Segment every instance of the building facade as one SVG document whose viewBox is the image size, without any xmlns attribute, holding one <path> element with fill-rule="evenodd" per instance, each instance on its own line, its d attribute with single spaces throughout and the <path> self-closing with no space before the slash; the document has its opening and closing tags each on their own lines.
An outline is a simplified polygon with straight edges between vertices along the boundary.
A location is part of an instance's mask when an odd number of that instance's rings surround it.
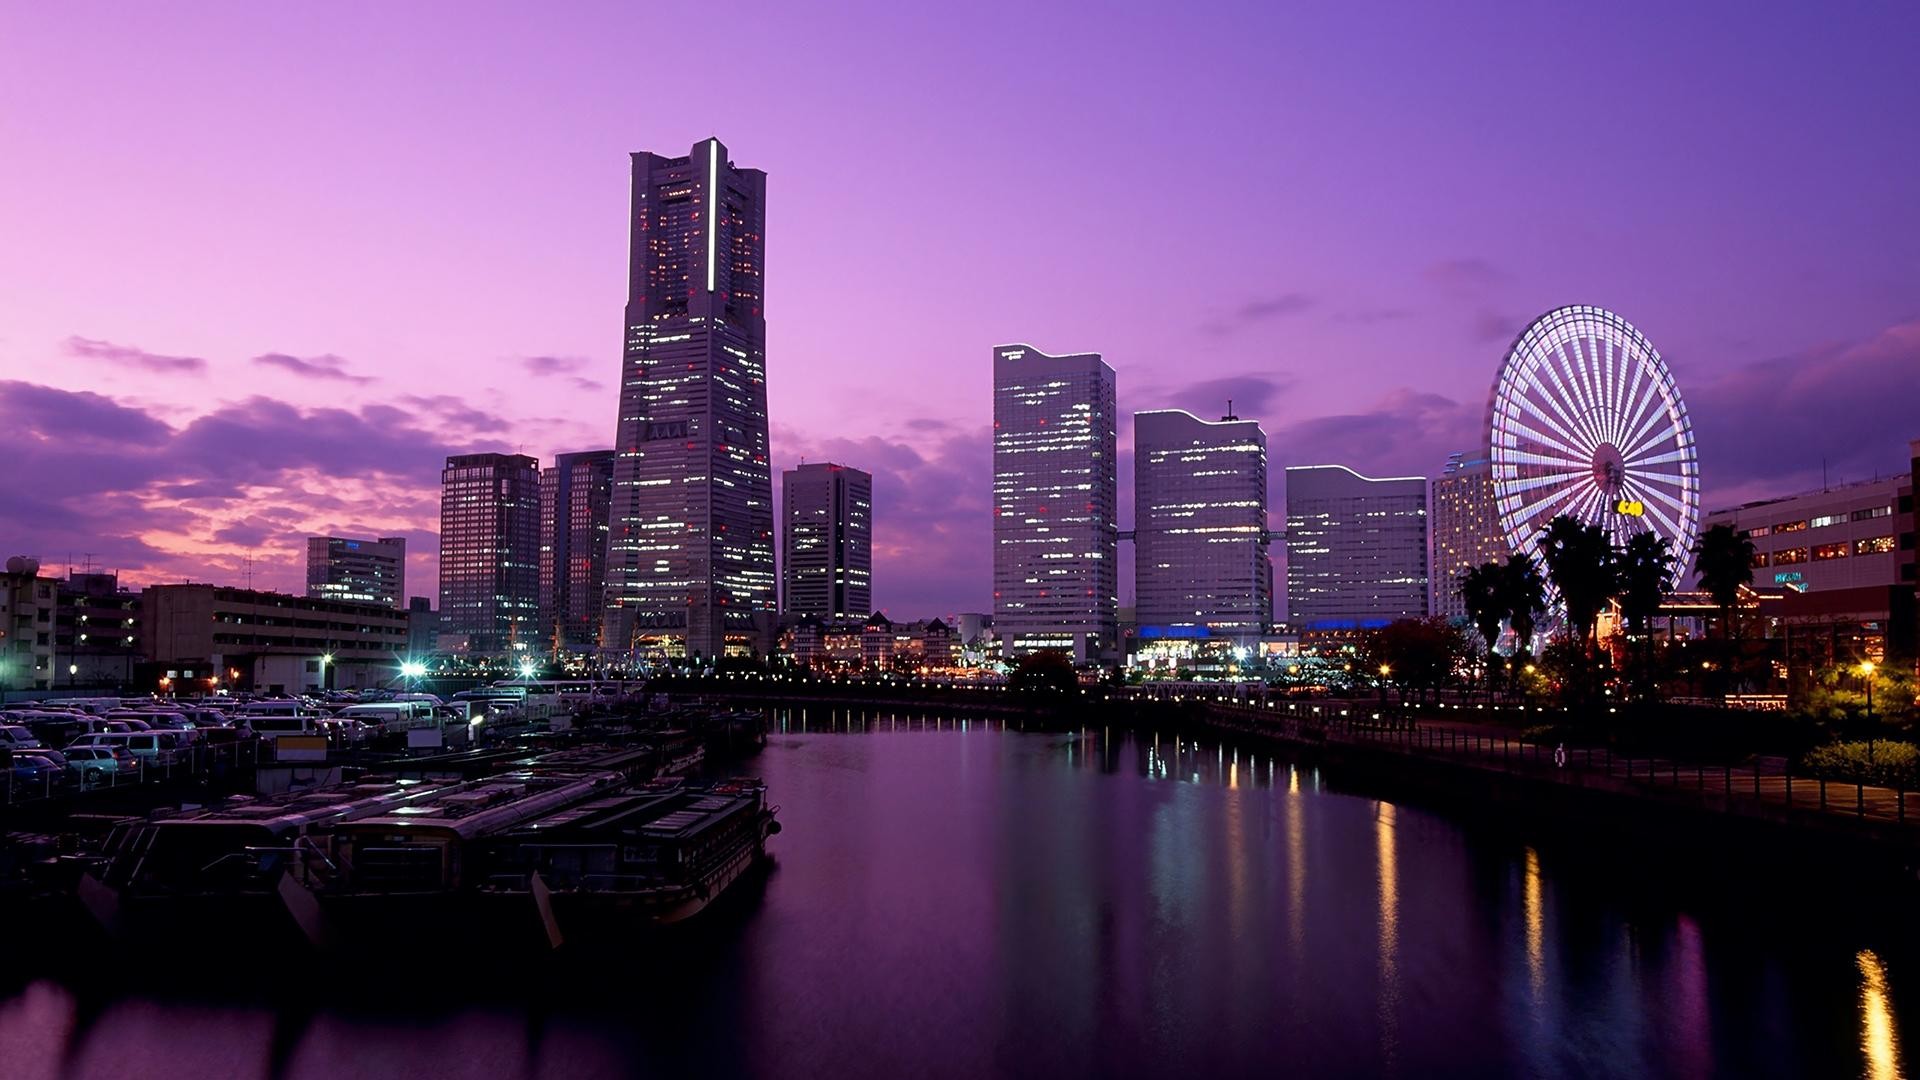
<svg viewBox="0 0 1920 1080">
<path fill-rule="evenodd" d="M 407 656 L 417 659 L 426 657 L 437 649 L 440 630 L 440 620 L 430 598 L 416 596 L 409 599 L 407 610 L 408 636 L 406 650 Z"/>
<path fill-rule="evenodd" d="M 873 515 L 871 474 L 836 463 L 804 464 L 783 473 L 781 568 L 784 612 L 832 621 L 859 618 L 873 610 L 871 584 Z"/>
<path fill-rule="evenodd" d="M 383 604 L 397 609 L 404 602 L 406 543 L 403 537 L 388 537 L 369 540 L 337 537 L 309 537 L 307 547 L 307 595 L 312 598 Z"/>
<path fill-rule="evenodd" d="M 1509 552 L 1501 531 L 1493 487 L 1491 463 L 1485 451 L 1471 456 L 1464 452 L 1451 454 L 1440 477 L 1432 483 L 1431 556 L 1432 577 L 1430 611 L 1453 620 L 1467 617 L 1459 587 L 1460 578 L 1469 570 L 1490 561 L 1505 562 Z"/>
<path fill-rule="evenodd" d="M 1242 645 L 1257 641 L 1272 616 L 1272 567 L 1268 552 L 1266 436 L 1257 422 L 1231 416 L 1208 422 L 1179 409 L 1135 413 L 1135 616 L 1141 636 L 1222 639 Z"/>
<path fill-rule="evenodd" d="M 1759 588 L 1780 587 L 1811 591 L 1898 585 L 1912 587 L 1915 581 L 1915 535 L 1912 478 L 1904 474 L 1752 503 L 1709 513 L 1704 528 L 1725 524 L 1750 537 L 1754 547 L 1754 585 Z"/>
<path fill-rule="evenodd" d="M 144 645 L 141 626 L 143 605 L 141 594 L 120 587 L 115 573 L 71 572 L 59 588 L 55 650 L 59 660 L 55 674 L 57 685 L 75 687 L 131 687 L 138 665 L 142 662 Z"/>
<path fill-rule="evenodd" d="M 202 692 L 217 685 L 266 693 L 298 693 L 327 689 L 354 689 L 390 685 L 399 673 L 399 660 L 408 644 L 408 614 L 387 605 L 336 601 L 206 584 L 149 585 L 141 594 L 149 658 L 166 681 L 159 688 L 173 693 Z"/>
<path fill-rule="evenodd" d="M 523 455 L 486 453 L 450 456 L 442 473 L 439 604 L 442 635 L 458 648 L 475 653 L 497 653 L 515 648 L 540 649 L 538 629 L 540 491 L 538 459 Z"/>
<path fill-rule="evenodd" d="M 1422 477 L 1371 478 L 1339 465 L 1291 467 L 1286 470 L 1288 623 L 1302 631 L 1362 630 L 1401 618 L 1427 616 L 1429 594 L 1426 478 Z"/>
<path fill-rule="evenodd" d="M 39 560 L 18 556 L 9 558 L 4 572 L 0 574 L 0 690 L 47 690 L 55 687 L 56 653 L 54 642 L 59 580 L 39 575 Z"/>
<path fill-rule="evenodd" d="M 541 506 L 538 626 L 543 636 L 542 647 L 551 650 L 584 650 L 597 644 L 604 609 L 614 451 L 602 450 L 557 455 L 553 466 L 541 472 Z"/>
<path fill-rule="evenodd" d="M 1097 353 L 1050 356 L 1028 345 L 1006 345 L 994 349 L 994 618 L 1006 657 L 1043 649 L 1064 650 L 1081 663 L 1114 660 L 1118 654 L 1116 375 Z"/>
<path fill-rule="evenodd" d="M 630 258 L 602 644 L 657 655 L 717 656 L 729 647 L 757 651 L 767 647 L 777 599 L 773 559 L 773 516 L 764 346 L 764 172 L 735 167 L 720 141 L 709 138 L 681 157 L 633 153 Z"/>
</svg>

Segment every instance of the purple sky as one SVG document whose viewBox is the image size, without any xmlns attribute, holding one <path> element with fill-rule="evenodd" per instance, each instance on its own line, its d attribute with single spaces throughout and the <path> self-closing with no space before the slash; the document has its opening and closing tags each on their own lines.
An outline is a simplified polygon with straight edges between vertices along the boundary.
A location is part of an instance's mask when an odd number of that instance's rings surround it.
<svg viewBox="0 0 1920 1080">
<path fill-rule="evenodd" d="M 611 444 L 623 290 L 628 150 L 679 152 L 712 133 L 769 178 L 768 359 L 776 466 L 829 456 L 877 473 L 877 602 L 907 618 L 987 606 L 991 346 L 1101 351 L 1119 372 L 1122 413 L 1174 405 L 1213 415 L 1228 397 L 1270 431 L 1273 467 L 1337 460 L 1365 471 L 1429 474 L 1479 435 L 1489 382 L 1512 334 L 1530 317 L 1564 302 L 1613 307 L 1663 350 L 1695 415 L 1709 504 L 1818 485 L 1823 456 L 1837 479 L 1898 469 L 1920 424 L 1920 82 L 1911 68 L 1920 10 L 1912 5 L 1646 5 L 1639 10 L 1413 5 L 1276 12 L 1282 5 L 1063 10 L 1037 5 L 716 8 L 677 24 L 634 3 L 515 10 L 427 4 L 8 6 L 0 21 L 0 545 L 63 566 L 83 553 L 134 578 L 240 581 L 250 554 L 258 586 L 295 587 L 307 532 L 403 533 L 415 544 L 409 591 L 431 595 L 439 460 L 448 451 L 515 448 L 542 455 Z"/>
</svg>

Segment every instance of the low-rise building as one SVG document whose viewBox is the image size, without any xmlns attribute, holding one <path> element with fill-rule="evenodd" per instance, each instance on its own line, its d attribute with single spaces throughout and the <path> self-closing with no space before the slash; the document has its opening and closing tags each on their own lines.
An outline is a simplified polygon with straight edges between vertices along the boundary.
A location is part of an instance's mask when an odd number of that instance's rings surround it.
<svg viewBox="0 0 1920 1080">
<path fill-rule="evenodd" d="M 380 604 L 342 602 L 207 584 L 172 584 L 147 587 L 142 598 L 149 659 L 174 692 L 220 685 L 269 693 L 296 693 L 326 689 L 356 689 L 389 684 L 408 645 L 408 613 Z"/>
<path fill-rule="evenodd" d="M 55 647 L 59 659 L 55 676 L 57 685 L 68 687 L 131 687 L 145 647 L 141 631 L 142 595 L 119 586 L 116 573 L 71 573 L 58 589 Z"/>
<path fill-rule="evenodd" d="M 1754 545 L 1754 585 L 1761 587 L 1779 586 L 1807 592 L 1901 585 L 1912 588 L 1915 582 L 1915 534 L 1912 478 L 1904 474 L 1743 504 L 1707 515 L 1706 528 L 1724 524 L 1746 534 Z"/>
<path fill-rule="evenodd" d="M 55 687 L 56 651 L 54 642 L 59 581 L 39 574 L 39 560 L 18 555 L 7 560 L 5 572 L 0 574 L 0 690 L 47 690 Z"/>
</svg>

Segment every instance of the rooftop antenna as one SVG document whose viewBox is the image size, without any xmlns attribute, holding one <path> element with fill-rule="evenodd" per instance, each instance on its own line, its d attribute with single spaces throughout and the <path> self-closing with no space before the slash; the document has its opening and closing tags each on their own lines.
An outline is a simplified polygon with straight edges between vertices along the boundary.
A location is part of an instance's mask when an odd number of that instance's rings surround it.
<svg viewBox="0 0 1920 1080">
<path fill-rule="evenodd" d="M 1828 475 L 1828 468 L 1827 459 L 1823 455 L 1822 462 L 1823 492 L 1830 490 Z"/>
<path fill-rule="evenodd" d="M 1233 405 L 1233 400 L 1228 397 L 1226 413 L 1222 418 L 1226 421 L 1233 421 L 1238 419 L 1234 414 Z"/>
</svg>

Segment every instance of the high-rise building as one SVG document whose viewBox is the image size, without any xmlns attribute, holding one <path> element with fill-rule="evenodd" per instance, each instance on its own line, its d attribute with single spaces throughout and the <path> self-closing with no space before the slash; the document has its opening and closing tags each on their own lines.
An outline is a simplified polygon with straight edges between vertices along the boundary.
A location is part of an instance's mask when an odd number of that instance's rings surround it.
<svg viewBox="0 0 1920 1080">
<path fill-rule="evenodd" d="M 1079 662 L 1110 660 L 1118 655 L 1116 375 L 1097 353 L 1051 356 L 1027 345 L 1015 344 L 994 349 L 994 615 L 1005 655 L 1014 656 L 1041 649 L 1067 650 Z"/>
<path fill-rule="evenodd" d="M 54 641 L 60 581 L 40 575 L 39 559 L 23 556 L 8 557 L 4 573 L 0 573 L 0 690 L 46 690 L 55 688 L 56 653 Z"/>
<path fill-rule="evenodd" d="M 1425 477 L 1369 478 L 1339 464 L 1286 468 L 1288 622 L 1302 630 L 1346 630 L 1381 625 L 1401 617 L 1423 617 L 1428 613 L 1427 484 Z"/>
<path fill-rule="evenodd" d="M 440 607 L 442 634 L 461 638 L 471 652 L 499 652 L 518 646 L 535 650 L 542 646 L 535 626 L 538 606 L 540 501 L 539 462 L 526 455 L 483 453 L 449 456 L 442 474 L 440 557 Z"/>
<path fill-rule="evenodd" d="M 544 639 L 541 646 L 550 649 L 583 649 L 597 642 L 605 601 L 606 567 L 614 451 L 600 450 L 556 455 L 554 466 L 542 471 L 539 573 L 539 627 Z"/>
<path fill-rule="evenodd" d="M 871 583 L 872 549 L 872 476 L 867 472 L 834 463 L 811 463 L 784 472 L 782 487 L 782 580 L 785 612 L 829 621 L 861 618 L 873 610 Z"/>
<path fill-rule="evenodd" d="M 397 608 L 402 605 L 404 598 L 406 543 L 403 537 L 368 539 L 317 536 L 308 538 L 306 595 L 311 598 L 382 604 Z"/>
<path fill-rule="evenodd" d="M 433 610 L 430 597 L 410 597 L 407 609 L 407 656 L 416 660 L 423 659 L 436 650 L 440 632 L 439 613 Z"/>
<path fill-rule="evenodd" d="M 1142 636 L 1228 639 L 1240 644 L 1257 639 L 1272 616 L 1272 572 L 1267 545 L 1267 487 L 1266 436 L 1257 422 L 1228 415 L 1219 421 L 1204 421 L 1181 409 L 1135 413 L 1135 609 Z"/>
<path fill-rule="evenodd" d="M 1467 613 L 1459 591 L 1459 579 L 1469 570 L 1490 561 L 1504 562 L 1510 552 L 1500 527 L 1493 487 L 1491 463 L 1484 451 L 1470 457 L 1464 451 L 1450 455 L 1441 476 L 1432 482 L 1431 549 L 1432 576 L 1430 606 L 1431 613 L 1450 618 L 1464 618 Z"/>
<path fill-rule="evenodd" d="M 734 166 L 718 139 L 707 139 L 679 158 L 643 152 L 633 154 L 629 276 L 602 644 L 660 654 L 719 655 L 727 646 L 764 648 L 776 605 L 764 344 L 763 274 L 765 173 Z"/>
</svg>

